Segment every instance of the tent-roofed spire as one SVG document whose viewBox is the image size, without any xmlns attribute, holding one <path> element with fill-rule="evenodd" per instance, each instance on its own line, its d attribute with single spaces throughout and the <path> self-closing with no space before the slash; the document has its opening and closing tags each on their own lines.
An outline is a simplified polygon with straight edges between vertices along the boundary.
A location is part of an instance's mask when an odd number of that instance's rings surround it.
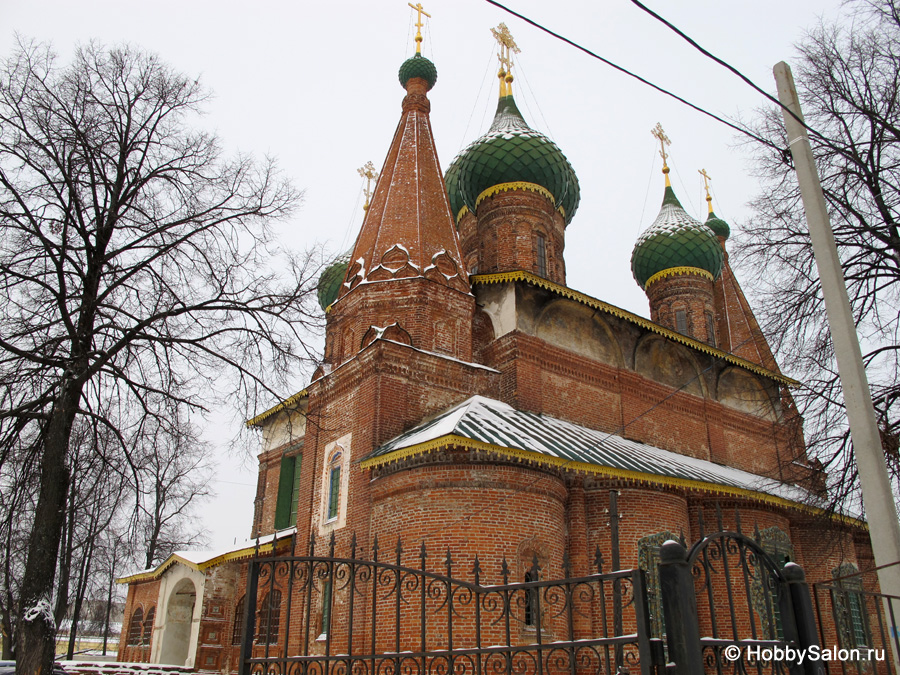
<svg viewBox="0 0 900 675">
<path fill-rule="evenodd" d="M 431 129 L 427 93 L 436 80 L 436 69 L 428 59 L 416 54 L 401 65 L 400 78 L 408 93 L 403 101 L 401 118 L 379 177 L 350 259 L 350 263 L 341 296 L 361 283 L 415 277 L 423 277 L 466 293 L 470 290 Z"/>
</svg>

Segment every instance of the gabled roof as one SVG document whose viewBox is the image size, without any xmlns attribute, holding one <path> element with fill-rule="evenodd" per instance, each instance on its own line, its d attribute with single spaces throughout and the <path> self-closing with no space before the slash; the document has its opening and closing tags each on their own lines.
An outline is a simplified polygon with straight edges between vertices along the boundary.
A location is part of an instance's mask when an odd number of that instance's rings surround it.
<svg viewBox="0 0 900 675">
<path fill-rule="evenodd" d="M 452 446 L 492 452 L 519 460 L 608 477 L 751 498 L 788 507 L 809 509 L 814 500 L 806 489 L 731 467 L 675 453 L 552 417 L 518 410 L 503 402 L 475 395 L 434 418 L 385 443 L 362 460 L 361 468 L 371 468 Z"/>
<path fill-rule="evenodd" d="M 116 583 L 123 584 L 157 579 L 168 569 L 176 564 L 181 564 L 194 570 L 201 571 L 214 567 L 229 561 L 249 558 L 259 553 L 268 553 L 273 551 L 279 542 L 286 540 L 296 533 L 296 527 L 291 527 L 229 549 L 209 551 L 176 551 L 157 566 L 116 579 Z"/>
</svg>

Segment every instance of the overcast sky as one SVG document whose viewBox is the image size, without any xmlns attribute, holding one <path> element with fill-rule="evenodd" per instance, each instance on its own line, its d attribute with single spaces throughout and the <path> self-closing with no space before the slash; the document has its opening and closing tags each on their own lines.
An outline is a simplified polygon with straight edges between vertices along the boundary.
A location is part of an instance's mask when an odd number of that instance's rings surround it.
<svg viewBox="0 0 900 675">
<path fill-rule="evenodd" d="M 396 77 L 399 65 L 414 52 L 414 13 L 404 0 L 267 2 L 193 1 L 0 0 L 0 54 L 10 54 L 16 35 L 51 42 L 62 59 L 67 59 L 75 45 L 94 39 L 106 44 L 129 43 L 157 53 L 178 71 L 197 76 L 214 94 L 204 123 L 217 130 L 228 150 L 272 155 L 305 193 L 303 208 L 280 229 L 286 244 L 299 249 L 320 241 L 336 254 L 351 246 L 362 218 L 362 182 L 355 170 L 370 160 L 380 169 L 398 120 L 403 92 Z M 569 158 L 580 180 L 582 200 L 566 234 L 568 286 L 648 317 L 648 301 L 631 276 L 629 262 L 634 240 L 655 218 L 662 196 L 661 160 L 650 129 L 660 121 L 669 137 L 673 185 L 685 209 L 700 219 L 706 214 L 699 168 L 711 174 L 715 211 L 737 230 L 749 212 L 746 204 L 759 191 L 743 148 L 737 147 L 734 131 L 637 82 L 481 0 L 432 0 L 422 3 L 430 14 L 423 51 L 436 65 L 439 79 L 431 93 L 432 123 L 442 167 L 489 126 L 497 100 L 496 51 L 490 28 L 505 21 L 521 49 L 514 71 L 514 94 L 529 125 L 549 135 Z M 509 7 L 721 117 L 750 116 L 764 101 L 754 90 L 699 53 L 628 0 L 508 0 Z M 794 58 L 793 44 L 822 17 L 839 17 L 840 0 L 694 0 L 690 2 L 644 2 L 763 87 L 774 93 L 773 64 Z M 221 458 L 215 486 L 218 495 L 199 514 L 209 526 L 211 545 L 222 548 L 249 535 L 255 484 L 254 460 L 231 457 L 223 449 L 240 424 L 235 418 L 231 428 L 207 432 Z"/>
</svg>

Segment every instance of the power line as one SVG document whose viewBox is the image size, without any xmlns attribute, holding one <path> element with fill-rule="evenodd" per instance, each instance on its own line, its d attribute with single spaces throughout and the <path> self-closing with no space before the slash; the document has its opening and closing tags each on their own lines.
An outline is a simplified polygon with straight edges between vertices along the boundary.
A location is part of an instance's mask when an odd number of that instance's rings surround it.
<svg viewBox="0 0 900 675">
<path fill-rule="evenodd" d="M 485 1 L 520 19 L 540 30 L 556 38 L 634 79 L 721 123 L 740 133 L 750 137 L 760 143 L 776 150 L 780 153 L 785 152 L 782 148 L 758 135 L 696 105 L 678 95 L 615 63 L 603 57 L 581 45 L 555 32 L 494 0 Z"/>
<path fill-rule="evenodd" d="M 778 99 L 757 85 L 739 70 L 720 58 L 716 56 L 701 46 L 677 27 L 663 17 L 647 7 L 638 0 L 631 0 L 631 2 L 666 26 L 707 57 L 724 67 L 737 76 L 749 86 L 782 109 L 786 111 L 811 133 L 824 139 L 822 135 L 810 127 L 792 111 L 788 108 Z"/>
</svg>

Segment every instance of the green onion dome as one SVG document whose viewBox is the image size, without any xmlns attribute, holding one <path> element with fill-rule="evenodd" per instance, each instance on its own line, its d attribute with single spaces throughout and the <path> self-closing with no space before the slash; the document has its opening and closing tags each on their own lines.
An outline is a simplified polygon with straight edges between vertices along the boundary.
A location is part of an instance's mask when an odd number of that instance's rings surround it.
<svg viewBox="0 0 900 675">
<path fill-rule="evenodd" d="M 427 81 L 429 90 L 433 87 L 437 79 L 437 71 L 435 66 L 431 61 L 417 52 L 414 56 L 406 60 L 401 66 L 399 70 L 399 79 L 402 86 L 406 88 L 407 83 L 410 79 L 418 77 Z"/>
<path fill-rule="evenodd" d="M 722 248 L 711 229 L 685 212 L 670 186 L 666 186 L 664 199 L 659 214 L 651 226 L 639 236 L 632 253 L 631 264 L 634 277 L 641 287 L 645 288 L 648 280 L 656 274 L 665 270 L 680 267 L 700 268 L 711 274 L 714 279 L 720 275 L 725 260 Z"/>
<path fill-rule="evenodd" d="M 318 301 L 322 309 L 325 310 L 337 300 L 349 263 L 351 252 L 349 251 L 337 257 L 327 266 L 319 277 L 317 293 Z"/>
<path fill-rule="evenodd" d="M 730 228 L 727 222 L 717 217 L 711 210 L 705 223 L 717 236 L 726 239 L 730 236 Z"/>
<path fill-rule="evenodd" d="M 536 185 L 547 191 L 552 198 L 555 207 L 562 210 L 567 225 L 576 212 L 580 199 L 579 184 L 573 168 L 559 148 L 543 134 L 530 128 L 519 111 L 511 94 L 500 98 L 495 117 L 489 131 L 466 148 L 456 157 L 445 175 L 451 206 L 456 218 L 464 205 L 474 213 L 478 197 L 485 191 L 497 185 L 522 182 Z"/>
<path fill-rule="evenodd" d="M 461 194 L 459 188 L 459 172 L 460 162 L 456 160 L 463 155 L 459 155 L 451 164 L 445 174 L 445 183 L 448 194 L 451 211 L 458 223 L 460 211 L 464 208 L 465 204 L 462 200 Z"/>
</svg>

